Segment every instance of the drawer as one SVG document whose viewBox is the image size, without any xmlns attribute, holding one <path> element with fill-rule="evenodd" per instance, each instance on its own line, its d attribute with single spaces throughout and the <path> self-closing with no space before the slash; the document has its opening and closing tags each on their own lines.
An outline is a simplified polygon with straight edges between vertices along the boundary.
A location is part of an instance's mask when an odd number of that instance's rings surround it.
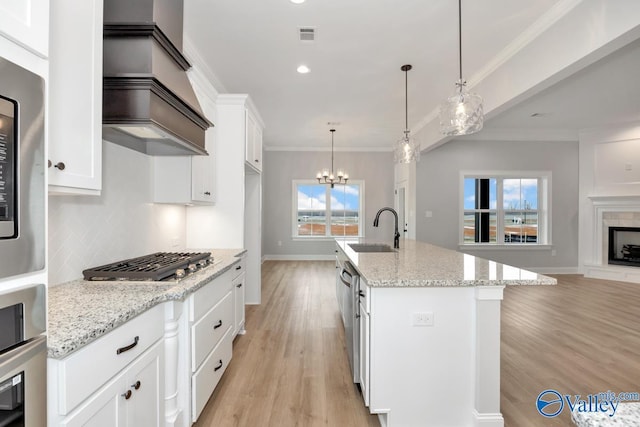
<svg viewBox="0 0 640 427">
<path fill-rule="evenodd" d="M 190 303 L 190 321 L 193 322 L 198 321 L 232 289 L 232 281 L 235 271 L 233 266 L 230 270 L 227 271 L 198 290 L 191 296 Z"/>
<path fill-rule="evenodd" d="M 232 328 L 229 328 L 223 338 L 215 349 L 211 352 L 197 372 L 192 376 L 192 422 L 196 421 L 210 397 L 219 381 L 226 369 L 232 357 Z"/>
<path fill-rule="evenodd" d="M 49 360 L 57 366 L 57 378 L 59 402 L 59 413 L 65 415 L 119 372 L 152 345 L 164 336 L 164 305 L 160 304 L 150 309 L 61 360 Z"/>
<path fill-rule="evenodd" d="M 246 271 L 246 257 L 244 254 L 240 259 L 242 260 L 237 264 L 236 264 L 231 267 L 233 273 L 232 278 L 234 279 L 244 272 Z"/>
<path fill-rule="evenodd" d="M 232 292 L 230 291 L 214 307 L 192 326 L 192 372 L 195 372 L 210 352 L 219 342 L 229 328 L 233 328 L 234 315 L 233 310 L 233 301 Z"/>
</svg>

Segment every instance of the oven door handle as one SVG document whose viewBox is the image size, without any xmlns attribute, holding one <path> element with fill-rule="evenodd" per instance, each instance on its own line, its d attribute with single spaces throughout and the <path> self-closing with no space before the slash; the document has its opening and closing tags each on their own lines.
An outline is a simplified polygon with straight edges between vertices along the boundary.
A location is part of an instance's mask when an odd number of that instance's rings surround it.
<svg viewBox="0 0 640 427">
<path fill-rule="evenodd" d="M 44 353 L 46 355 L 47 350 L 46 337 L 47 336 L 41 335 L 1 355 L 0 356 L 0 380 L 5 379 L 6 375 L 29 361 L 40 353 Z"/>
<path fill-rule="evenodd" d="M 348 287 L 352 287 L 351 286 L 352 275 L 345 269 L 343 269 L 340 275 L 340 278 L 343 283 L 344 284 Z M 350 278 L 349 279 L 345 279 L 345 275 L 346 275 Z"/>
</svg>

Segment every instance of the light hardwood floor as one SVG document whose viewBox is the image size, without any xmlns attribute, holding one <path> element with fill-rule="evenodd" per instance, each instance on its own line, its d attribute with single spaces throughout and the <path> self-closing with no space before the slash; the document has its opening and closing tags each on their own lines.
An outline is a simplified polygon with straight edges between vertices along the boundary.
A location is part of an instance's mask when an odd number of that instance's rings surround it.
<svg viewBox="0 0 640 427">
<path fill-rule="evenodd" d="M 344 341 L 344 335 L 335 297 L 334 262 L 318 262 L 268 261 L 262 266 L 262 305 L 247 306 L 246 323 L 247 335 L 236 337 L 232 361 L 195 427 L 234 426 L 337 426 L 378 426 L 377 417 L 369 415 L 356 388 L 351 382 Z M 640 285 L 587 279 L 574 275 L 558 275 L 559 286 L 509 287 L 505 288 L 502 315 L 501 405 L 506 427 L 549 426 L 572 426 L 567 409 L 556 418 L 546 419 L 537 413 L 534 402 L 541 391 L 551 388 L 565 394 L 587 394 L 605 391 L 640 391 Z"/>
</svg>

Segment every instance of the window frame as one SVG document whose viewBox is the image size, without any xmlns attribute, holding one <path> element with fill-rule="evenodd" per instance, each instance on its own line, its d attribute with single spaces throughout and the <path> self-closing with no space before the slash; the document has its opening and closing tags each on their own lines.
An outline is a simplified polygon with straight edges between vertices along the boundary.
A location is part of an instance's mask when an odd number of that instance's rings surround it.
<svg viewBox="0 0 640 427">
<path fill-rule="evenodd" d="M 552 171 L 531 171 L 499 170 L 483 171 L 467 170 L 459 173 L 459 190 L 458 201 L 459 205 L 458 242 L 459 249 L 528 249 L 533 250 L 548 249 L 552 247 L 551 212 Z M 538 223 L 538 231 L 537 242 L 533 243 L 513 242 L 503 242 L 505 225 L 504 218 L 505 212 L 516 212 L 524 209 L 516 210 L 505 209 L 503 201 L 504 189 L 503 182 L 508 179 L 537 179 L 538 183 L 537 201 Z M 496 242 L 464 242 L 464 219 L 465 213 L 464 200 L 464 187 L 465 179 L 496 179 L 496 209 L 472 209 L 477 212 L 496 212 Z"/>
<path fill-rule="evenodd" d="M 294 179 L 292 182 L 292 198 L 291 221 L 292 227 L 291 231 L 293 240 L 307 241 L 308 240 L 332 240 L 345 237 L 350 238 L 365 238 L 364 219 L 365 195 L 365 184 L 364 180 L 351 180 L 346 184 L 340 184 L 336 183 L 334 187 L 345 185 L 359 185 L 358 229 L 359 234 L 356 236 L 335 235 L 327 234 L 331 229 L 331 184 L 318 184 L 317 180 L 305 179 Z M 299 185 L 322 185 L 326 187 L 325 192 L 327 202 L 325 207 L 325 235 L 298 235 L 298 193 L 297 189 Z"/>
</svg>

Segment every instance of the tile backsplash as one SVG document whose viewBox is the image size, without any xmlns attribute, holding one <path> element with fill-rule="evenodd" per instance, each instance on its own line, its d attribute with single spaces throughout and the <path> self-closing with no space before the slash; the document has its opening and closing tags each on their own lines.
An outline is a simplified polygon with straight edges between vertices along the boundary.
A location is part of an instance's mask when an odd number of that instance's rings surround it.
<svg viewBox="0 0 640 427">
<path fill-rule="evenodd" d="M 153 186 L 152 177 L 153 158 L 137 152 L 104 141 L 103 146 L 103 186 L 101 196 L 49 196 L 48 221 L 48 277 L 50 285 L 81 278 L 83 269 L 158 251 L 184 250 L 186 237 L 186 206 L 152 204 Z"/>
</svg>

